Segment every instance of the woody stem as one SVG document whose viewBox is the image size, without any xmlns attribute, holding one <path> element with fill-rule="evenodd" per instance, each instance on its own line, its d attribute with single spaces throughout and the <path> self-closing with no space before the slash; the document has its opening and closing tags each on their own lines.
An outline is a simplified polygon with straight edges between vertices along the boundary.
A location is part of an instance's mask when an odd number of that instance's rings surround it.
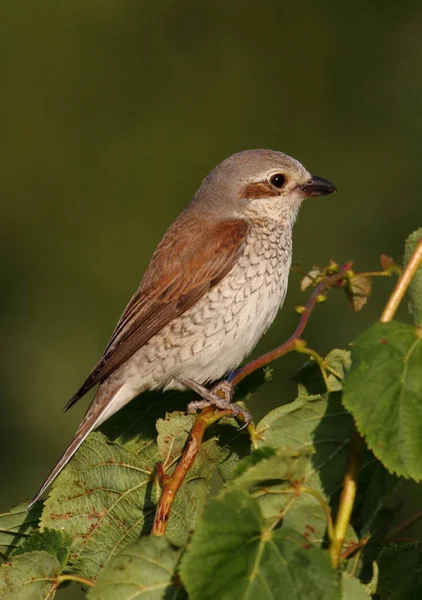
<svg viewBox="0 0 422 600">
<path fill-rule="evenodd" d="M 192 428 L 180 459 L 172 475 L 161 475 L 161 484 L 162 490 L 156 512 L 152 530 L 152 535 L 161 536 L 165 534 L 170 513 L 171 508 L 176 495 L 186 476 L 189 470 L 192 466 L 198 453 L 205 433 L 208 427 L 223 417 L 231 414 L 230 410 L 215 411 L 214 406 L 204 408 L 197 418 Z"/>
</svg>

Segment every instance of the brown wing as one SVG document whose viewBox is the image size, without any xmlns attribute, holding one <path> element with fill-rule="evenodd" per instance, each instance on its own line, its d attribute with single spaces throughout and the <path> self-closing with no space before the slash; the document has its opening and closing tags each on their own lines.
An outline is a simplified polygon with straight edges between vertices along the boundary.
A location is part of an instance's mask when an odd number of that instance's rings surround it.
<svg viewBox="0 0 422 600">
<path fill-rule="evenodd" d="M 205 218 L 203 222 L 186 217 L 177 221 L 168 231 L 154 253 L 150 264 L 138 289 L 127 306 L 107 346 L 103 356 L 94 368 L 82 386 L 66 405 L 66 411 L 94 386 L 110 375 L 154 335 L 173 319 L 183 313 L 223 279 L 233 268 L 244 244 L 248 229 L 247 223 L 242 220 L 221 221 L 210 225 Z"/>
</svg>

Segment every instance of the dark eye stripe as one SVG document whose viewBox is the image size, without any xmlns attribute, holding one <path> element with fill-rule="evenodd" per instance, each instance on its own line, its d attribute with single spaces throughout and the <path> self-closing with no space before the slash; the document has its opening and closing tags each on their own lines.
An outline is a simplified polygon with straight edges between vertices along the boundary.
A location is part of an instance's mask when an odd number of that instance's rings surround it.
<svg viewBox="0 0 422 600">
<path fill-rule="evenodd" d="M 256 182 L 252 182 L 248 184 L 243 188 L 241 190 L 239 194 L 241 198 L 253 199 L 274 197 L 279 196 L 281 192 L 276 189 L 267 179 L 266 181 Z"/>
</svg>

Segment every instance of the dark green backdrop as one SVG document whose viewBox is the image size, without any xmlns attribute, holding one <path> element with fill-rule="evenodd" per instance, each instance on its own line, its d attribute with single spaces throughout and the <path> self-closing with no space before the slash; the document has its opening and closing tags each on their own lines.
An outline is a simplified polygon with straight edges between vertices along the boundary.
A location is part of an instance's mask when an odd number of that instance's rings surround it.
<svg viewBox="0 0 422 600">
<path fill-rule="evenodd" d="M 295 230 L 294 258 L 305 266 L 354 258 L 359 269 L 376 268 L 381 251 L 400 259 L 405 235 L 421 224 L 422 104 L 422 4 L 414 0 L 291 1 L 43 0 L 36 2 L 2 0 L 0 7 L 1 81 L 0 210 L 1 333 L 0 510 L 30 497 L 71 437 L 88 401 L 63 416 L 62 408 L 99 356 L 122 309 L 135 288 L 162 233 L 190 199 L 204 175 L 220 160 L 239 149 L 262 147 L 281 149 L 302 161 L 312 172 L 332 180 L 338 186 L 339 194 L 306 202 Z M 392 281 L 379 281 L 369 307 L 360 316 L 352 313 L 339 293 L 317 311 L 308 330 L 309 342 L 322 352 L 336 346 L 343 347 L 379 315 Z M 256 396 L 250 407 L 255 416 L 292 397 L 291 376 L 302 360 L 291 356 L 276 363 L 274 381 Z M 257 350 L 268 349 L 287 338 L 297 319 L 290 307 L 302 300 L 294 274 L 285 307 Z"/>
</svg>

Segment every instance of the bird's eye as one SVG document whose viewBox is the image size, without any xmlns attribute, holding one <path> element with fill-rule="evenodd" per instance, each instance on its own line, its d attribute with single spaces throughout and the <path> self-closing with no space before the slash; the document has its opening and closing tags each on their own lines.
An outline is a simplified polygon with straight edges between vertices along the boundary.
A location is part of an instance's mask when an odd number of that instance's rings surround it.
<svg viewBox="0 0 422 600">
<path fill-rule="evenodd" d="M 281 189 L 284 185 L 286 183 L 286 179 L 284 175 L 282 174 L 276 174 L 270 177 L 270 184 L 279 189 Z"/>
</svg>

